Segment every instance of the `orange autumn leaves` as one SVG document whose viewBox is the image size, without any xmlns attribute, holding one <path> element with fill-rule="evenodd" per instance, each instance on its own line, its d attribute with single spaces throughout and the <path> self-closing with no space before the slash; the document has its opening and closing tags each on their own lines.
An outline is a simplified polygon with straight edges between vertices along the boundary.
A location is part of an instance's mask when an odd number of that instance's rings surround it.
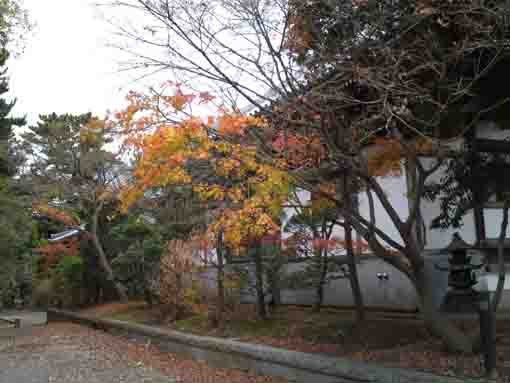
<svg viewBox="0 0 510 383">
<path fill-rule="evenodd" d="M 243 115 L 236 111 L 219 108 L 214 114 L 201 118 L 190 112 L 210 103 L 214 98 L 206 93 L 188 94 L 178 87 L 170 97 L 156 93 L 147 95 L 131 92 L 128 98 L 129 104 L 125 110 L 116 114 L 116 124 L 122 128 L 124 142 L 123 151 L 136 154 L 136 166 L 134 172 L 134 180 L 121 194 L 122 205 L 125 210 L 145 196 L 147 191 L 162 188 L 189 186 L 204 202 L 215 201 L 214 222 L 207 228 L 212 232 L 224 231 L 226 240 L 235 246 L 251 238 L 258 238 L 278 232 L 282 208 L 288 200 L 292 182 L 291 172 L 298 168 L 319 166 L 320 162 L 329 158 L 326 148 L 318 135 L 279 134 L 272 136 L 268 146 L 274 151 L 276 159 L 261 161 L 256 145 L 247 133 L 249 129 L 260 129 L 262 138 L 270 127 L 262 118 Z M 400 175 L 403 149 L 398 141 L 380 138 L 374 141 L 368 151 L 367 159 L 371 174 L 375 176 Z M 320 187 L 325 197 L 314 203 L 314 209 L 334 207 L 336 189 L 333 184 L 325 184 Z M 198 163 L 206 163 L 208 171 L 214 173 L 205 178 L 192 169 Z"/>
<path fill-rule="evenodd" d="M 403 149 L 401 144 L 398 140 L 390 139 L 376 139 L 373 146 L 368 149 L 369 152 L 367 158 L 368 168 L 371 175 L 376 176 L 400 175 L 402 168 L 402 163 Z"/>
<path fill-rule="evenodd" d="M 406 143 L 406 148 L 398 139 L 379 138 L 374 140 L 372 145 L 368 149 L 368 153 L 367 158 L 369 174 L 376 177 L 395 176 L 401 175 L 402 169 L 402 160 L 406 155 L 405 151 L 412 151 L 414 155 L 421 155 L 433 152 L 433 143 L 431 139 L 422 138 L 414 141 Z"/>
<path fill-rule="evenodd" d="M 210 232 L 223 230 L 226 234 L 225 239 L 233 245 L 238 245 L 247 237 L 258 237 L 279 229 L 276 221 L 289 189 L 289 175 L 283 171 L 259 161 L 254 147 L 246 141 L 246 131 L 247 127 L 262 128 L 265 122 L 259 118 L 242 115 L 234 111 L 221 110 L 219 115 L 201 119 L 183 112 L 193 102 L 202 104 L 212 99 L 208 94 L 186 95 L 180 90 L 175 96 L 147 96 L 131 93 L 130 103 L 126 110 L 117 114 L 118 125 L 123 126 L 125 136 L 124 151 L 137 153 L 134 183 L 124 190 L 121 196 L 123 208 L 127 208 L 145 195 L 148 190 L 168 187 L 189 186 L 204 201 L 219 201 L 221 208 L 216 207 L 216 221 L 208 227 Z M 208 168 L 214 175 L 207 181 L 191 168 L 199 161 L 207 162 Z"/>
<path fill-rule="evenodd" d="M 69 227 L 77 226 L 79 225 L 79 221 L 69 214 L 62 210 L 51 207 L 46 204 L 42 203 L 32 205 L 32 212 L 40 215 L 45 216 L 54 220 L 60 222 Z"/>
</svg>

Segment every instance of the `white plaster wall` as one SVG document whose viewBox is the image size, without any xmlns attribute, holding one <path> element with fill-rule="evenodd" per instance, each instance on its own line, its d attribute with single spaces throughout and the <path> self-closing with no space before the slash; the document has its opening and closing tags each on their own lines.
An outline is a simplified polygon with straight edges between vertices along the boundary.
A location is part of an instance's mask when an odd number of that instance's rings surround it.
<svg viewBox="0 0 510 383">
<path fill-rule="evenodd" d="M 464 240 L 469 243 L 473 244 L 476 240 L 475 228 L 473 212 L 469 211 L 462 220 L 462 225 L 460 228 L 436 229 L 431 229 L 432 220 L 439 215 L 441 211 L 439 198 L 436 200 L 431 202 L 426 200 L 422 200 L 421 205 L 421 211 L 426 230 L 425 237 L 425 249 L 434 250 L 444 249 L 450 243 L 455 232 L 459 232 Z M 445 168 L 441 167 L 428 178 L 427 182 L 438 182 L 444 174 Z M 422 158 L 421 161 L 425 168 L 430 168 L 434 163 L 436 159 L 428 158 Z"/>
<path fill-rule="evenodd" d="M 285 227 L 288 222 L 293 216 L 297 214 L 297 210 L 294 208 L 291 208 L 287 207 L 283 209 L 284 211 L 282 222 L 282 228 L 286 228 Z M 296 192 L 298 200 L 301 204 L 305 205 L 310 201 L 311 197 L 311 193 L 305 190 L 300 189 Z M 282 231 L 282 239 L 285 239 L 289 237 L 291 233 L 284 231 Z"/>
<path fill-rule="evenodd" d="M 407 195 L 407 191 L 405 171 L 403 169 L 400 176 L 391 177 L 391 176 L 378 178 L 378 180 L 387 197 L 401 219 L 403 220 L 407 218 L 409 213 L 409 205 Z M 374 200 L 376 226 L 383 231 L 393 239 L 399 243 L 402 243 L 402 239 L 397 229 L 374 193 L 373 192 Z M 362 192 L 359 196 L 359 207 L 361 215 L 368 220 L 370 219 L 370 210 L 368 198 L 365 192 Z"/>
<path fill-rule="evenodd" d="M 485 221 L 486 237 L 489 239 L 494 239 L 499 238 L 502 220 L 502 209 L 484 209 L 484 217 Z M 506 232 L 506 237 L 510 239 L 510 224 Z"/>
<path fill-rule="evenodd" d="M 410 308 L 416 306 L 416 297 L 413 287 L 404 275 L 389 265 L 374 257 L 369 261 L 362 262 L 358 267 L 364 297 L 368 306 L 388 306 L 398 308 Z M 426 229 L 425 250 L 442 250 L 450 243 L 454 233 L 458 231 L 466 242 L 473 244 L 476 240 L 473 212 L 469 211 L 464 217 L 460 228 L 451 228 L 443 230 L 430 228 L 432 219 L 440 214 L 439 200 L 431 202 L 422 199 L 421 210 Z M 409 208 L 405 170 L 397 177 L 386 177 L 379 180 L 383 189 L 402 220 L 408 216 Z M 438 271 L 434 266 L 438 262 L 447 263 L 447 254 L 434 254 L 426 259 L 427 272 L 433 280 L 435 303 L 439 306 L 447 290 L 447 273 Z M 334 281 L 325 288 L 325 305 L 352 305 L 352 296 L 348 280 L 340 279 Z M 403 241 L 397 230 L 375 196 L 376 225 L 397 242 Z M 487 238 L 498 238 L 502 218 L 500 209 L 484 209 Z M 282 290 L 282 299 L 286 303 L 312 304 L 314 297 L 314 291 L 304 289 L 300 290 Z M 510 130 L 501 130 L 493 123 L 483 122 L 478 128 L 478 136 L 493 139 L 510 139 Z M 369 218 L 368 198 L 364 192 L 359 194 L 360 210 L 364 218 Z M 497 282 L 496 273 L 489 273 L 487 279 L 489 289 L 494 290 Z M 444 168 L 440 168 L 428 180 L 432 182 L 440 180 L 444 173 Z M 503 294 L 502 308 L 510 308 L 510 294 Z M 387 272 L 390 276 L 389 281 L 378 281 L 377 272 Z M 431 158 L 421 158 L 422 163 L 427 169 L 436 161 Z M 309 201 L 311 194 L 305 191 L 297 192 L 303 201 Z M 462 144 L 461 139 L 450 143 L 451 149 L 460 149 Z M 337 227 L 333 235 L 340 238 L 344 237 L 342 228 Z M 302 267 L 298 264 L 286 266 L 287 272 L 291 272 L 295 268 Z M 505 290 L 510 290 L 510 275 L 506 275 Z M 473 260 L 476 264 L 481 261 L 481 254 L 473 254 Z M 287 220 L 296 212 L 292 209 L 286 209 Z M 510 238 L 510 226 L 506 236 Z M 284 238 L 290 234 L 283 233 Z M 482 270 L 478 274 L 485 274 Z"/>
<path fill-rule="evenodd" d="M 367 259 L 361 260 L 358 266 L 358 274 L 361 290 L 365 305 L 369 307 L 386 307 L 398 309 L 415 309 L 417 305 L 416 293 L 409 279 L 401 272 L 379 258 L 374 257 Z M 324 305 L 345 306 L 354 305 L 351 287 L 348 279 L 337 279 L 326 285 L 324 291 Z M 388 280 L 380 280 L 377 276 L 378 273 L 386 273 L 388 276 Z"/>
<path fill-rule="evenodd" d="M 476 133 L 477 137 L 482 138 L 502 140 L 506 140 L 510 139 L 510 130 L 506 129 L 501 129 L 496 122 L 489 121 L 483 121 L 478 124 Z"/>
<path fill-rule="evenodd" d="M 457 229 L 451 228 L 444 230 L 436 229 L 434 230 L 430 229 L 430 224 L 433 218 L 437 216 L 440 212 L 439 201 L 429 202 L 424 200 L 421 204 L 422 214 L 427 228 L 426 239 L 426 249 L 441 249 L 448 245 L 454 232 L 458 231 L 466 242 L 473 243 L 476 241 L 474 218 L 472 211 L 467 212 L 463 219 L 461 228 Z M 497 238 L 499 235 L 499 231 L 502 218 L 501 215 L 501 209 L 484 209 L 485 226 L 487 238 Z M 494 122 L 481 122 L 477 128 L 477 136 L 481 138 L 500 139 L 510 139 L 510 130 L 501 130 Z M 439 181 L 444 173 L 444 168 L 441 168 L 429 177 L 429 181 Z M 435 160 L 431 158 L 422 158 L 422 164 L 426 167 L 430 167 Z M 454 146 L 460 148 L 461 141 L 459 140 Z M 507 237 L 510 237 L 510 226 L 507 232 Z"/>
<path fill-rule="evenodd" d="M 381 177 L 379 181 L 386 195 L 397 212 L 402 219 L 407 218 L 409 210 L 408 206 L 408 202 L 406 194 L 406 182 L 404 170 L 400 176 L 390 177 Z M 376 225 L 394 240 L 400 243 L 403 242 L 397 230 L 390 218 L 383 208 L 380 202 L 373 192 L 374 198 L 375 213 L 376 219 Z M 369 219 L 370 213 L 368 198 L 365 192 L 359 193 L 359 206 L 360 212 L 364 218 Z M 303 203 L 310 201 L 310 193 L 301 189 L 298 193 L 300 199 Z M 284 224 L 296 213 L 295 209 L 289 208 L 285 208 Z M 344 238 L 344 232 L 342 228 L 338 226 L 334 228 L 333 237 Z M 288 237 L 289 233 L 283 232 L 282 237 L 284 238 Z"/>
<path fill-rule="evenodd" d="M 387 263 L 375 257 L 364 257 L 358 265 L 358 272 L 364 303 L 367 307 L 374 307 L 413 310 L 417 308 L 417 300 L 415 291 L 409 279 L 403 274 Z M 324 299 L 323 304 L 329 306 L 350 306 L 354 305 L 350 284 L 347 278 L 331 280 L 324 288 Z M 316 301 L 316 291 L 310 288 L 281 289 L 281 299 L 283 304 L 313 305 Z M 287 276 L 304 268 L 306 264 L 303 262 L 287 263 L 283 268 L 282 273 Z M 243 303 L 256 303 L 256 297 L 253 289 L 244 289 L 241 298 Z M 381 280 L 377 277 L 377 273 L 385 273 L 389 276 L 388 280 Z M 254 264 L 248 264 L 244 266 L 251 270 Z M 271 300 L 268 295 L 267 300 Z"/>
<path fill-rule="evenodd" d="M 421 210 L 426 229 L 425 240 L 425 249 L 430 250 L 444 249 L 450 242 L 454 233 L 458 231 L 466 242 L 473 244 L 476 240 L 473 212 L 469 211 L 464 217 L 460 228 L 436 229 L 430 229 L 431 221 L 440 214 L 439 200 L 431 202 L 424 200 L 421 203 Z M 405 172 L 404 169 L 399 177 L 386 177 L 379 180 L 385 192 L 402 220 L 407 217 L 409 210 Z M 399 234 L 377 198 L 375 198 L 376 224 L 393 239 L 398 242 L 402 241 Z M 478 125 L 477 137 L 496 139 L 510 139 L 510 130 L 502 130 L 493 122 L 483 122 Z M 501 209 L 484 209 L 486 228 L 486 234 L 488 238 L 498 238 L 501 221 Z M 368 199 L 365 193 L 360 193 L 359 199 L 360 203 L 360 211 L 365 218 L 369 219 L 369 210 Z M 441 168 L 429 177 L 429 182 L 438 182 L 442 176 L 445 168 Z M 435 160 L 431 158 L 421 158 L 422 163 L 426 168 L 431 166 Z M 453 149 L 460 149 L 462 144 L 461 139 L 448 144 Z M 310 194 L 305 191 L 300 191 L 299 194 L 303 201 L 309 200 Z M 343 230 L 338 226 L 333 235 L 343 239 Z M 287 209 L 286 213 L 289 219 L 294 213 L 291 209 Z M 510 239 L 510 225 L 506 232 Z"/>
<path fill-rule="evenodd" d="M 506 129 L 506 130 L 501 129 L 495 122 L 481 122 L 477 128 L 477 137 L 482 138 L 501 140 L 510 140 L 510 130 Z M 499 238 L 500 227 L 502 219 L 502 210 L 497 208 L 495 209 L 484 209 L 484 214 L 486 234 L 487 238 Z M 510 238 L 510 226 L 507 230 L 506 237 Z M 502 174 L 501 177 L 508 177 L 508 174 Z"/>
</svg>

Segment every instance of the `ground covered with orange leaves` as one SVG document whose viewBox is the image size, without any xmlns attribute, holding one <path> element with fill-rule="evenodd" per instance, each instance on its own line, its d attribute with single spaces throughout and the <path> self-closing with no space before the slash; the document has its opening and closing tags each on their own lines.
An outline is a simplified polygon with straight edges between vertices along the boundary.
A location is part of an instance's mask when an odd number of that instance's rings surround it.
<svg viewBox="0 0 510 383">
<path fill-rule="evenodd" d="M 87 311 L 90 314 L 122 320 L 168 327 L 177 330 L 202 335 L 222 337 L 304 352 L 317 353 L 363 361 L 379 363 L 390 366 L 414 369 L 443 375 L 477 377 L 482 375 L 481 360 L 480 355 L 462 355 L 450 353 L 444 350 L 442 344 L 429 333 L 421 320 L 411 313 L 393 313 L 369 312 L 366 322 L 360 326 L 353 326 L 353 313 L 345 310 L 324 309 L 319 313 L 313 313 L 309 308 L 289 307 L 282 308 L 272 314 L 271 319 L 264 321 L 256 320 L 253 307 L 245 306 L 239 314 L 231 316 L 220 328 L 212 328 L 205 315 L 192 316 L 173 323 L 168 323 L 160 318 L 158 324 L 158 307 L 149 309 L 141 303 L 124 306 L 117 304 L 99 307 Z M 498 372 L 503 382 L 510 374 L 510 320 L 500 320 L 497 327 Z M 477 325 L 476 321 L 465 321 L 459 324 L 471 332 Z"/>
</svg>

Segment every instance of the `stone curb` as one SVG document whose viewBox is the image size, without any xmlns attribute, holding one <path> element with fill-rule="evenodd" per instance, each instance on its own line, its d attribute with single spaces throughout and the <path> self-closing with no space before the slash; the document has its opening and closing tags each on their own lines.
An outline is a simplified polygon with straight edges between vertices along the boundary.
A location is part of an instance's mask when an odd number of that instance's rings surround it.
<svg viewBox="0 0 510 383">
<path fill-rule="evenodd" d="M 486 381 L 473 379 L 468 380 L 436 375 L 405 369 L 385 367 L 370 363 L 359 362 L 346 359 L 293 351 L 271 347 L 205 336 L 199 336 L 155 327 L 109 319 L 103 319 L 67 311 L 51 309 L 48 313 L 48 322 L 63 321 L 69 321 L 107 331 L 116 332 L 126 332 L 131 335 L 148 338 L 166 351 L 187 355 L 196 360 L 203 361 L 216 367 L 227 368 L 235 368 L 263 375 L 283 378 L 293 382 L 304 383 L 402 383 L 406 382 L 419 383 L 473 383 Z"/>
</svg>

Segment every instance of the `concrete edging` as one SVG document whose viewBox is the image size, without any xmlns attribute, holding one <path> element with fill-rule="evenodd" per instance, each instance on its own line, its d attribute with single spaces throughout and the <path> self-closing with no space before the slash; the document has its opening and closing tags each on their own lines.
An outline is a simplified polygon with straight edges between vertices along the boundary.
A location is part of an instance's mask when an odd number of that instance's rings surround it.
<svg viewBox="0 0 510 383">
<path fill-rule="evenodd" d="M 187 355 L 196 360 L 203 361 L 215 367 L 228 368 L 236 368 L 258 374 L 283 378 L 293 382 L 304 383 L 365 383 L 369 382 L 386 383 L 402 383 L 406 382 L 421 383 L 440 383 L 483 382 L 483 380 L 467 380 L 435 375 L 411 370 L 379 366 L 375 364 L 358 362 L 346 359 L 306 353 L 212 337 L 195 335 L 149 326 L 108 319 L 103 319 L 61 310 L 52 309 L 47 312 L 48 322 L 63 321 L 69 321 L 110 332 L 127 332 L 128 334 L 147 338 L 166 351 Z"/>
<path fill-rule="evenodd" d="M 3 318 L 0 317 L 0 323 L 7 323 L 15 328 L 20 328 L 21 326 L 21 320 L 17 318 L 13 319 L 9 319 Z"/>
</svg>

